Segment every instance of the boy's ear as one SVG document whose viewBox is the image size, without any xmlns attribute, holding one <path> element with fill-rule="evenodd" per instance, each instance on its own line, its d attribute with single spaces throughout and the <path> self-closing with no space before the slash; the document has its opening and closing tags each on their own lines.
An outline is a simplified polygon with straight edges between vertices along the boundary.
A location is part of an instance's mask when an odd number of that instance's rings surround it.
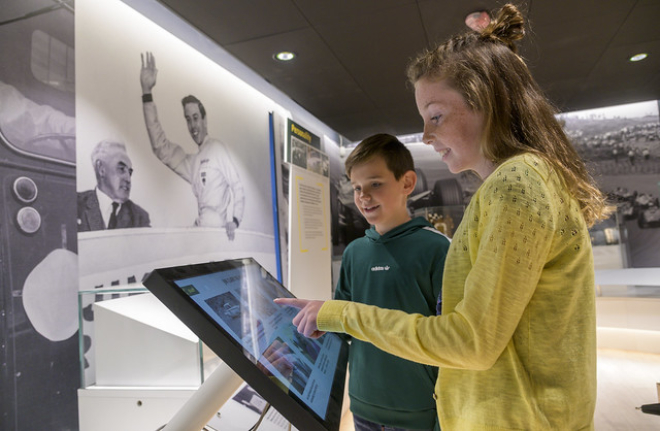
<svg viewBox="0 0 660 431">
<path fill-rule="evenodd" d="M 406 195 L 410 195 L 414 190 L 417 182 L 417 175 L 415 171 L 411 170 L 409 170 L 403 175 L 402 179 Z"/>
</svg>

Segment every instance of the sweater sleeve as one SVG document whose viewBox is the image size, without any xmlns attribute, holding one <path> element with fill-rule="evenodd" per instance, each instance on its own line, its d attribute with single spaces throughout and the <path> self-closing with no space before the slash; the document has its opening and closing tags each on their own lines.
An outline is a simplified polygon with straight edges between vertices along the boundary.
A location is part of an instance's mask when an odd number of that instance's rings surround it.
<svg viewBox="0 0 660 431">
<path fill-rule="evenodd" d="M 443 315 L 427 317 L 360 304 L 329 301 L 321 308 L 317 321 L 320 330 L 347 333 L 358 339 L 370 342 L 380 349 L 409 360 L 442 367 L 481 370 L 490 369 L 512 338 L 534 292 L 550 250 L 554 225 L 550 191 L 541 175 L 529 166 L 513 165 L 513 171 L 504 166 L 490 177 L 473 198 L 472 208 L 467 213 L 464 244 L 453 241 L 447 261 L 443 290 L 451 290 L 459 299 L 445 305 Z"/>
</svg>

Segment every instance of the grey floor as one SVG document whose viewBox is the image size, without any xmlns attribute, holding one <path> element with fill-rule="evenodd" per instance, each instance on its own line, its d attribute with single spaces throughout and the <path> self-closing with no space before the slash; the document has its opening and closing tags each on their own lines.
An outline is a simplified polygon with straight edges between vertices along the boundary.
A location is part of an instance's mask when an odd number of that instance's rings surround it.
<svg viewBox="0 0 660 431">
<path fill-rule="evenodd" d="M 595 421 L 595 431 L 643 431 L 660 430 L 660 416 L 643 413 L 635 408 L 645 404 L 659 403 L 657 384 L 660 380 L 660 355 L 616 350 L 600 349 L 598 357 L 598 394 Z"/>
</svg>

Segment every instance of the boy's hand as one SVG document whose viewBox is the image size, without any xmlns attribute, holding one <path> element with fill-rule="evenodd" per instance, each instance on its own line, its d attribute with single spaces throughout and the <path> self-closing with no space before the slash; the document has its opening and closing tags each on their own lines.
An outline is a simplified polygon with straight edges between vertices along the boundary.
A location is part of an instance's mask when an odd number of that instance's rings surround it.
<svg viewBox="0 0 660 431">
<path fill-rule="evenodd" d="M 324 303 L 324 301 L 293 298 L 276 298 L 274 302 L 281 305 L 293 306 L 301 310 L 299 312 L 292 321 L 298 332 L 310 338 L 318 338 L 326 332 L 318 330 L 317 321 L 318 312 Z"/>
</svg>

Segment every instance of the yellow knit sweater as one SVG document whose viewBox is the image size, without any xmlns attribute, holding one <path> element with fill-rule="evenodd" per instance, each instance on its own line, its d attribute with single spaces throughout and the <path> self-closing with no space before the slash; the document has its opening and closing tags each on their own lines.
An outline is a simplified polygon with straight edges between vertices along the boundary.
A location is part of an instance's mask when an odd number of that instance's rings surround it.
<svg viewBox="0 0 660 431">
<path fill-rule="evenodd" d="M 576 201 L 572 199 L 555 172 L 540 158 L 527 154 L 509 159 L 487 178 L 473 197 L 455 234 L 446 261 L 443 285 L 443 311 L 441 316 L 426 317 L 344 301 L 327 301 L 321 309 L 317 321 L 320 330 L 346 333 L 406 359 L 441 367 L 435 392 L 442 431 L 491 430 L 592 430 L 596 396 L 596 344 L 593 258 L 589 233 Z"/>
</svg>

